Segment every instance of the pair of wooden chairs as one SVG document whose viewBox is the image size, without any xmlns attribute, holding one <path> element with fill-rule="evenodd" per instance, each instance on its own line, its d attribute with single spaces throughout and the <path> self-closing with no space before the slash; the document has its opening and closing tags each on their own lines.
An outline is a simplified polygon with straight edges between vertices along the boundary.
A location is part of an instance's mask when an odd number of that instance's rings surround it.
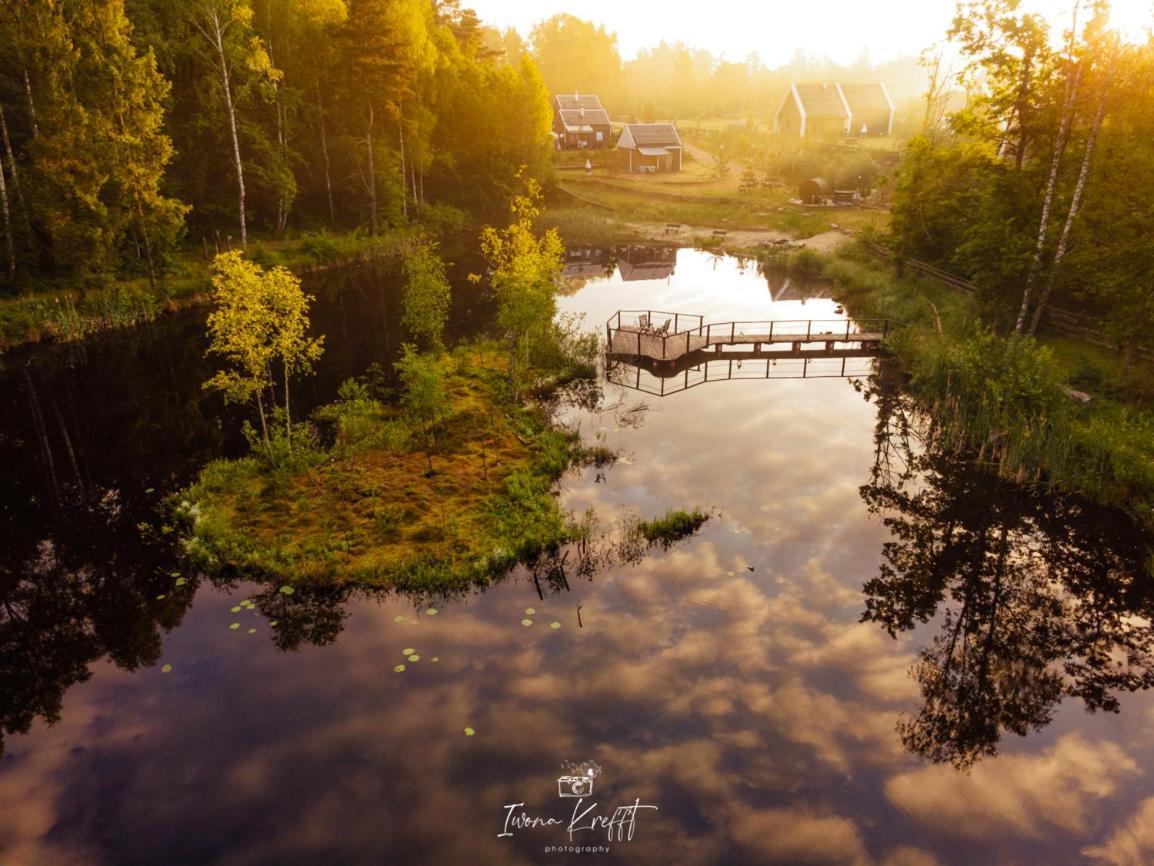
<svg viewBox="0 0 1154 866">
<path fill-rule="evenodd" d="M 649 313 L 644 313 L 639 316 L 639 329 L 644 333 L 650 334 L 654 336 L 666 336 L 669 332 L 671 320 L 667 318 L 664 323 L 659 327 L 654 327 Z"/>
</svg>

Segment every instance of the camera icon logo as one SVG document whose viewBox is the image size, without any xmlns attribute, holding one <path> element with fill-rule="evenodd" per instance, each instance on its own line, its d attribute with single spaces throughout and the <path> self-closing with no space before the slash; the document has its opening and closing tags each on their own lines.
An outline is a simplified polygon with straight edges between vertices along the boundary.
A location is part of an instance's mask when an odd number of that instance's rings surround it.
<svg viewBox="0 0 1154 866">
<path fill-rule="evenodd" d="M 593 771 L 589 770 L 586 775 L 572 776 L 566 775 L 558 778 L 558 796 L 564 798 L 578 798 L 590 796 L 593 791 Z"/>
</svg>

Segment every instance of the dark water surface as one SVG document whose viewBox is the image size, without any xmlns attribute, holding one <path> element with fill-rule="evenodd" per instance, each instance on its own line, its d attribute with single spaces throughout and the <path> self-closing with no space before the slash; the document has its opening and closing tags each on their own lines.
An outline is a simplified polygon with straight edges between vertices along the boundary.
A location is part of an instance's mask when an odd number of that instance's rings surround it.
<svg viewBox="0 0 1154 866">
<path fill-rule="evenodd" d="M 496 864 L 541 863 L 798 864 L 1145 863 L 1154 861 L 1154 730 L 1147 542 L 1118 517 L 996 483 L 953 454 L 919 443 L 920 421 L 889 366 L 858 358 L 850 370 L 750 366 L 664 399 L 635 389 L 645 375 L 618 367 L 597 409 L 563 409 L 565 420 L 623 452 L 617 466 L 574 473 L 560 487 L 566 509 L 595 509 L 606 530 L 630 511 L 649 517 L 672 507 L 714 508 L 715 517 L 690 541 L 553 591 L 522 574 L 462 599 L 431 602 L 346 591 L 279 593 L 273 588 L 184 576 L 152 515 L 160 498 L 213 456 L 237 452 L 236 421 L 198 387 L 206 377 L 200 313 L 189 313 L 84 346 L 41 350 L 0 370 L 0 726 L 0 864 Z M 596 329 L 617 309 L 654 308 L 705 315 L 708 320 L 838 318 L 837 304 L 733 260 L 680 250 L 674 273 L 641 255 L 561 299 Z M 311 277 L 328 352 L 301 405 L 331 400 L 339 380 L 385 358 L 400 339 L 394 279 L 362 270 Z M 571 840 L 567 831 L 577 799 L 558 797 L 558 780 L 592 763 L 601 768 Z M 463 287 L 458 312 L 483 320 L 489 310 L 479 290 Z M 562 826 L 505 827 L 510 803 L 516 816 L 562 820 Z M 608 853 L 554 853 L 548 847 L 608 846 Z M 593 815 L 615 823 L 589 831 Z"/>
</svg>

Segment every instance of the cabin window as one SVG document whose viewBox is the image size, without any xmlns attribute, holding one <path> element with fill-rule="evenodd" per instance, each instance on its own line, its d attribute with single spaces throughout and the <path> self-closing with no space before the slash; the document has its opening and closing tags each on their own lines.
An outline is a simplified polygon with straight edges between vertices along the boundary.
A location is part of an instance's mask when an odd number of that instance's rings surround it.
<svg viewBox="0 0 1154 866">
<path fill-rule="evenodd" d="M 602 142 L 603 140 L 603 132 L 601 131 L 596 131 L 595 136 L 597 142 Z"/>
</svg>

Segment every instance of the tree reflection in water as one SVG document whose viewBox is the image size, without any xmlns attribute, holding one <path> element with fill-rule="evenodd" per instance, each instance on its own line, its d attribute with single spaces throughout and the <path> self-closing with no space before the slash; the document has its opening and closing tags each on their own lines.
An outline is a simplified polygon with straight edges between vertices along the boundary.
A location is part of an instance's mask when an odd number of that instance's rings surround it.
<svg viewBox="0 0 1154 866">
<path fill-rule="evenodd" d="M 1118 712 L 1120 693 L 1145 689 L 1154 684 L 1154 598 L 1149 571 L 1151 541 L 1123 515 L 1068 497 L 1041 493 L 996 478 L 967 456 L 942 446 L 932 423 L 914 407 L 896 370 L 883 364 L 862 389 L 878 405 L 874 465 L 861 494 L 870 511 L 881 516 L 893 537 L 885 543 L 879 575 L 866 582 L 863 621 L 875 621 L 893 636 L 932 620 L 939 630 L 912 670 L 924 700 L 917 714 L 898 723 L 905 747 L 932 760 L 967 768 L 984 757 L 996 754 L 1003 731 L 1023 736 L 1048 724 L 1063 697 L 1080 698 L 1088 709 Z"/>
</svg>

